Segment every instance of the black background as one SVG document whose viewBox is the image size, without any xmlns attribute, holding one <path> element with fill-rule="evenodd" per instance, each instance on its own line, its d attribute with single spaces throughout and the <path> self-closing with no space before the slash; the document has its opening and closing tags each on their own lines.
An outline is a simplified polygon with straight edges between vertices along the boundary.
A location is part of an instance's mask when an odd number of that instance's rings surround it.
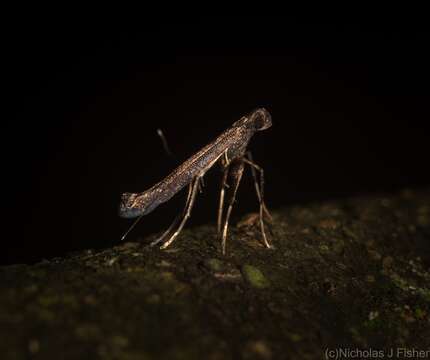
<svg viewBox="0 0 430 360">
<path fill-rule="evenodd" d="M 250 144 L 256 161 L 265 168 L 267 202 L 271 208 L 353 195 L 395 191 L 405 187 L 421 187 L 428 184 L 429 56 L 427 52 L 429 32 L 417 22 L 351 21 L 337 22 L 281 17 L 196 17 L 192 20 L 146 19 L 140 25 L 128 26 L 111 22 L 97 25 L 93 22 L 36 20 L 16 22 L 8 31 L 3 45 L 6 98 L 2 135 L 4 220 L 1 258 L 3 263 L 32 262 L 80 249 L 113 246 L 131 222 L 117 217 L 119 195 L 125 191 L 143 191 L 165 176 L 178 164 L 242 116 L 257 107 L 265 106 L 272 114 L 274 127 L 255 136 Z M 183 193 L 144 218 L 130 235 L 131 239 L 164 229 L 183 205 Z M 206 191 L 199 197 L 190 224 L 197 224 L 215 220 L 219 170 L 213 169 L 206 176 Z M 240 191 L 235 217 L 258 208 L 251 182 L 247 177 Z M 156 128 L 162 128 L 176 157 L 167 157 L 156 132 Z"/>
</svg>

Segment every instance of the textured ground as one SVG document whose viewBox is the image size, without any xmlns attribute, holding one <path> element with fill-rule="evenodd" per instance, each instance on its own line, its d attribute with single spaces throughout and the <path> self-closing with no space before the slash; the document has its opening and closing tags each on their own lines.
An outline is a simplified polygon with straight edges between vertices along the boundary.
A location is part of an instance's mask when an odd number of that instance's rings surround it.
<svg viewBox="0 0 430 360">
<path fill-rule="evenodd" d="M 259 243 L 259 233 L 251 215 L 231 230 L 226 256 L 221 256 L 213 225 L 186 229 L 173 245 L 165 251 L 145 247 L 150 239 L 139 242 L 130 242 L 102 251 L 87 250 L 63 259 L 54 259 L 33 265 L 17 265 L 0 268 L 0 358 L 5 359 L 229 359 L 323 358 L 326 348 L 395 349 L 401 347 L 424 350 L 430 348 L 430 191 L 409 191 L 390 196 L 372 196 L 275 210 L 271 237 L 277 250 L 267 250 Z"/>
</svg>

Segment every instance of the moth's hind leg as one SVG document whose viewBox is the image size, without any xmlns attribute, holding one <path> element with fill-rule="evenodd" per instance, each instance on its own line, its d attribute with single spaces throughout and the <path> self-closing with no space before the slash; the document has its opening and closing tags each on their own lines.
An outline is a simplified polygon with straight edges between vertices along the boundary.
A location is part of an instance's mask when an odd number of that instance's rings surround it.
<svg viewBox="0 0 430 360">
<path fill-rule="evenodd" d="M 200 182 L 200 176 L 196 176 L 193 180 L 191 184 L 186 206 L 182 215 L 181 221 L 176 231 L 172 234 L 168 240 L 164 242 L 160 249 L 164 249 L 168 247 L 176 238 L 180 233 L 189 217 L 190 217 L 191 213 L 195 200 L 199 186 Z"/>
<path fill-rule="evenodd" d="M 177 225 L 181 217 L 181 213 L 180 215 L 177 215 L 172 223 L 164 233 L 159 237 L 150 243 L 150 246 L 153 246 L 158 244 L 166 239 L 169 234 L 170 234 L 172 229 Z"/>
<path fill-rule="evenodd" d="M 192 192 L 193 186 L 193 182 L 191 182 L 188 187 L 188 193 L 186 201 L 185 206 L 181 214 L 177 215 L 172 223 L 162 235 L 150 243 L 150 247 L 158 244 L 166 239 L 170 234 L 173 228 L 176 227 L 179 222 L 181 218 L 185 213 L 188 207 L 190 200 Z"/>
</svg>

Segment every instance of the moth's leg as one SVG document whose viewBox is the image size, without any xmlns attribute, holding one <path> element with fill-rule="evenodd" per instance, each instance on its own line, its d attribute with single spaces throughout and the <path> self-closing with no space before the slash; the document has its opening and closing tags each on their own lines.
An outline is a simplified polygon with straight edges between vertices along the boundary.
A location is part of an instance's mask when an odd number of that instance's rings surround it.
<svg viewBox="0 0 430 360">
<path fill-rule="evenodd" d="M 249 165 L 250 165 L 252 174 L 254 179 L 255 188 L 259 202 L 259 217 L 260 227 L 264 243 L 267 248 L 272 248 L 273 246 L 268 242 L 265 230 L 264 221 L 264 213 L 271 219 L 272 218 L 265 204 L 264 199 L 264 170 L 259 166 L 252 161 L 252 157 L 249 151 L 247 155 L 248 159 L 244 158 L 243 161 Z M 255 171 L 257 170 L 260 174 L 260 184 L 258 184 L 256 175 Z"/>
<path fill-rule="evenodd" d="M 170 245 L 175 239 L 179 234 L 184 226 L 187 220 L 190 216 L 195 200 L 200 181 L 200 176 L 196 176 L 192 182 L 191 191 L 191 193 L 189 197 L 189 200 L 181 221 L 177 229 L 172 235 L 160 248 L 160 249 L 164 249 Z"/>
<path fill-rule="evenodd" d="M 203 176 L 199 178 L 199 183 L 198 187 L 199 193 L 202 193 L 203 191 L 204 186 L 205 184 L 204 185 L 204 180 Z"/>
<path fill-rule="evenodd" d="M 188 187 L 188 193 L 187 198 L 184 209 L 183 210 L 181 214 L 177 215 L 173 222 L 163 234 L 152 242 L 151 241 L 150 246 L 153 246 L 163 241 L 170 233 L 172 229 L 176 226 L 183 215 L 188 207 L 191 196 L 192 190 L 192 183 L 190 183 Z"/>
<path fill-rule="evenodd" d="M 231 195 L 229 201 L 226 215 L 223 226 L 222 239 L 222 244 L 221 242 L 222 249 L 222 253 L 225 254 L 226 246 L 226 240 L 227 236 L 229 219 L 232 211 L 233 205 L 235 201 L 236 195 L 242 176 L 244 168 L 244 163 L 241 158 L 231 162 L 229 173 L 229 177 L 231 178 L 231 189 L 230 187 Z"/>
<path fill-rule="evenodd" d="M 264 198 L 264 172 L 263 168 L 262 168 L 253 161 L 252 155 L 250 151 L 248 151 L 246 155 L 248 157 L 243 159 L 249 166 L 250 164 L 251 171 L 254 181 L 257 197 L 259 201 L 263 206 L 263 210 L 265 214 L 269 220 L 272 220 L 272 217 L 265 203 Z M 256 170 L 260 172 L 260 177 L 259 181 L 257 180 L 256 171 Z"/>
<path fill-rule="evenodd" d="M 221 232 L 222 219 L 223 211 L 224 204 L 225 190 L 227 184 L 227 180 L 229 169 L 227 166 L 223 168 L 223 175 L 221 185 L 220 195 L 218 212 L 217 227 L 217 231 L 219 235 Z"/>
<path fill-rule="evenodd" d="M 156 239 L 150 243 L 150 246 L 152 246 L 156 245 L 164 240 L 169 234 L 174 227 L 178 224 L 179 220 L 181 217 L 181 215 L 177 215 L 172 223 L 161 236 Z"/>
<path fill-rule="evenodd" d="M 221 158 L 221 163 L 223 174 L 221 185 L 221 186 L 218 211 L 217 226 L 217 233 L 219 234 L 221 233 L 222 221 L 224 203 L 225 191 L 226 187 L 228 187 L 227 181 L 229 168 L 229 162 L 230 164 L 227 154 L 227 150 L 223 155 L 222 160 Z"/>
</svg>

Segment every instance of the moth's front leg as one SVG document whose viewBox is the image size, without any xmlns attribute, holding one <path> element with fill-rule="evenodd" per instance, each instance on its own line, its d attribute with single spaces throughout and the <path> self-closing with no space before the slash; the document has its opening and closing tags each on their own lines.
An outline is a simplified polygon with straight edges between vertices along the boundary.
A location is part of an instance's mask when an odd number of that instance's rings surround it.
<svg viewBox="0 0 430 360">
<path fill-rule="evenodd" d="M 274 248 L 268 241 L 265 230 L 264 221 L 264 215 L 266 215 L 270 221 L 272 218 L 265 204 L 264 197 L 264 170 L 260 166 L 253 162 L 252 156 L 250 152 L 247 153 L 247 157 L 242 160 L 250 166 L 254 181 L 256 192 L 259 202 L 259 217 L 260 227 L 264 243 L 267 248 Z M 260 181 L 258 184 L 257 177 L 255 171 L 258 171 L 260 174 Z"/>
</svg>

